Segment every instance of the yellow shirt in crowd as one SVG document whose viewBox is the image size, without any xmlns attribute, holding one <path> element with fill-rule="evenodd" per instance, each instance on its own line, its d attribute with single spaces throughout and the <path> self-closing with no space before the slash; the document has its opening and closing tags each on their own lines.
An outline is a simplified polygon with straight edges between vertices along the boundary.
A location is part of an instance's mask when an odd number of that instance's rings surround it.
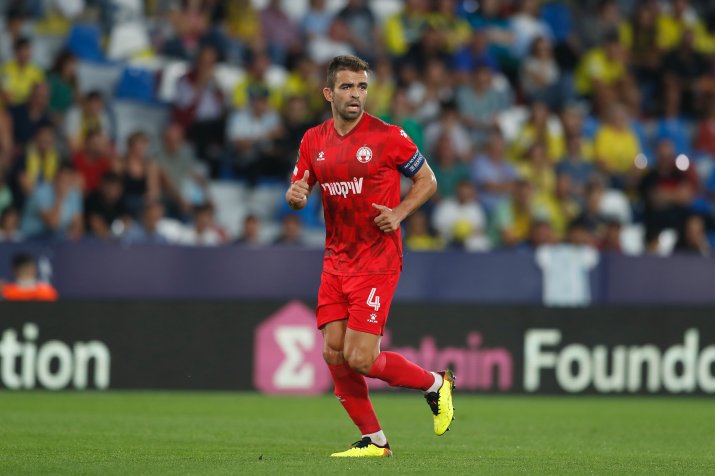
<svg viewBox="0 0 715 476">
<path fill-rule="evenodd" d="M 631 129 L 619 130 L 609 125 L 605 125 L 598 130 L 595 139 L 595 155 L 597 159 L 603 161 L 610 170 L 616 173 L 625 173 L 633 169 L 635 157 L 641 152 L 639 142 L 637 137 Z"/>
<path fill-rule="evenodd" d="M 619 62 L 609 59 L 604 49 L 599 47 L 591 50 L 585 55 L 579 64 L 575 73 L 575 86 L 578 93 L 585 95 L 591 94 L 594 89 L 594 81 L 599 81 L 607 85 L 611 85 L 622 79 L 625 75 L 625 67 Z"/>
<path fill-rule="evenodd" d="M 41 69 L 34 65 L 28 64 L 22 67 L 13 59 L 3 65 L 1 73 L 3 90 L 9 99 L 10 105 L 20 104 L 26 102 L 30 95 L 35 85 L 44 81 L 44 73 Z"/>
</svg>

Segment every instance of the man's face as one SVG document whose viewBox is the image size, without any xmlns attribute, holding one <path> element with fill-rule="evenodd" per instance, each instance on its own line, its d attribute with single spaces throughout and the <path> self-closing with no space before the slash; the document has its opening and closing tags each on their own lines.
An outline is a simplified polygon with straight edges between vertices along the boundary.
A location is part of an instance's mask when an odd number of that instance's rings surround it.
<svg viewBox="0 0 715 476">
<path fill-rule="evenodd" d="M 343 120 L 347 122 L 351 122 L 359 118 L 364 110 L 364 106 L 367 95 L 368 81 L 368 73 L 364 71 L 357 72 L 346 70 L 337 71 L 335 84 L 333 89 L 325 88 L 324 93 L 325 99 L 332 103 L 335 115 L 339 116 Z"/>
</svg>

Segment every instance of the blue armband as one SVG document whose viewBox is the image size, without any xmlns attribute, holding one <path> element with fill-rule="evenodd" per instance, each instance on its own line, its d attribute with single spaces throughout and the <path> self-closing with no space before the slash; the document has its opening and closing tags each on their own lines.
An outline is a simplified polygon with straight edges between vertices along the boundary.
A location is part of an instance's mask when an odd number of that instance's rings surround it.
<svg viewBox="0 0 715 476">
<path fill-rule="evenodd" d="M 413 156 L 409 160 L 402 164 L 397 167 L 403 175 L 407 177 L 411 177 L 415 175 L 420 169 L 425 161 L 425 158 L 418 149 Z"/>
</svg>

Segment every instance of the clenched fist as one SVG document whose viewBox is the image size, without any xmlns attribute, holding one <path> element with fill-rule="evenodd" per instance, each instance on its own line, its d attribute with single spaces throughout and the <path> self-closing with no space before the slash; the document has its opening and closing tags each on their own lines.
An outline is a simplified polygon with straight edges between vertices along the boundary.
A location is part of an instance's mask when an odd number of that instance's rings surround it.
<svg viewBox="0 0 715 476">
<path fill-rule="evenodd" d="M 303 177 L 299 180 L 293 182 L 286 193 L 286 200 L 289 206 L 294 209 L 297 210 L 304 208 L 307 202 L 307 198 L 310 192 L 310 188 L 308 183 L 309 171 L 305 170 Z"/>
</svg>

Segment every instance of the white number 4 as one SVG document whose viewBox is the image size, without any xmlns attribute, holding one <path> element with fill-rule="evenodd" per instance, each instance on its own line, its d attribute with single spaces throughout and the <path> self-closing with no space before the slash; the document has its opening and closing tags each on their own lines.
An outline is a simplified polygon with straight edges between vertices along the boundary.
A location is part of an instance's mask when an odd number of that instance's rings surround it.
<svg viewBox="0 0 715 476">
<path fill-rule="evenodd" d="M 377 288 L 371 288 L 371 289 L 370 293 L 366 302 L 368 306 L 372 307 L 376 311 L 378 311 L 380 307 L 380 297 L 375 295 Z"/>
</svg>

